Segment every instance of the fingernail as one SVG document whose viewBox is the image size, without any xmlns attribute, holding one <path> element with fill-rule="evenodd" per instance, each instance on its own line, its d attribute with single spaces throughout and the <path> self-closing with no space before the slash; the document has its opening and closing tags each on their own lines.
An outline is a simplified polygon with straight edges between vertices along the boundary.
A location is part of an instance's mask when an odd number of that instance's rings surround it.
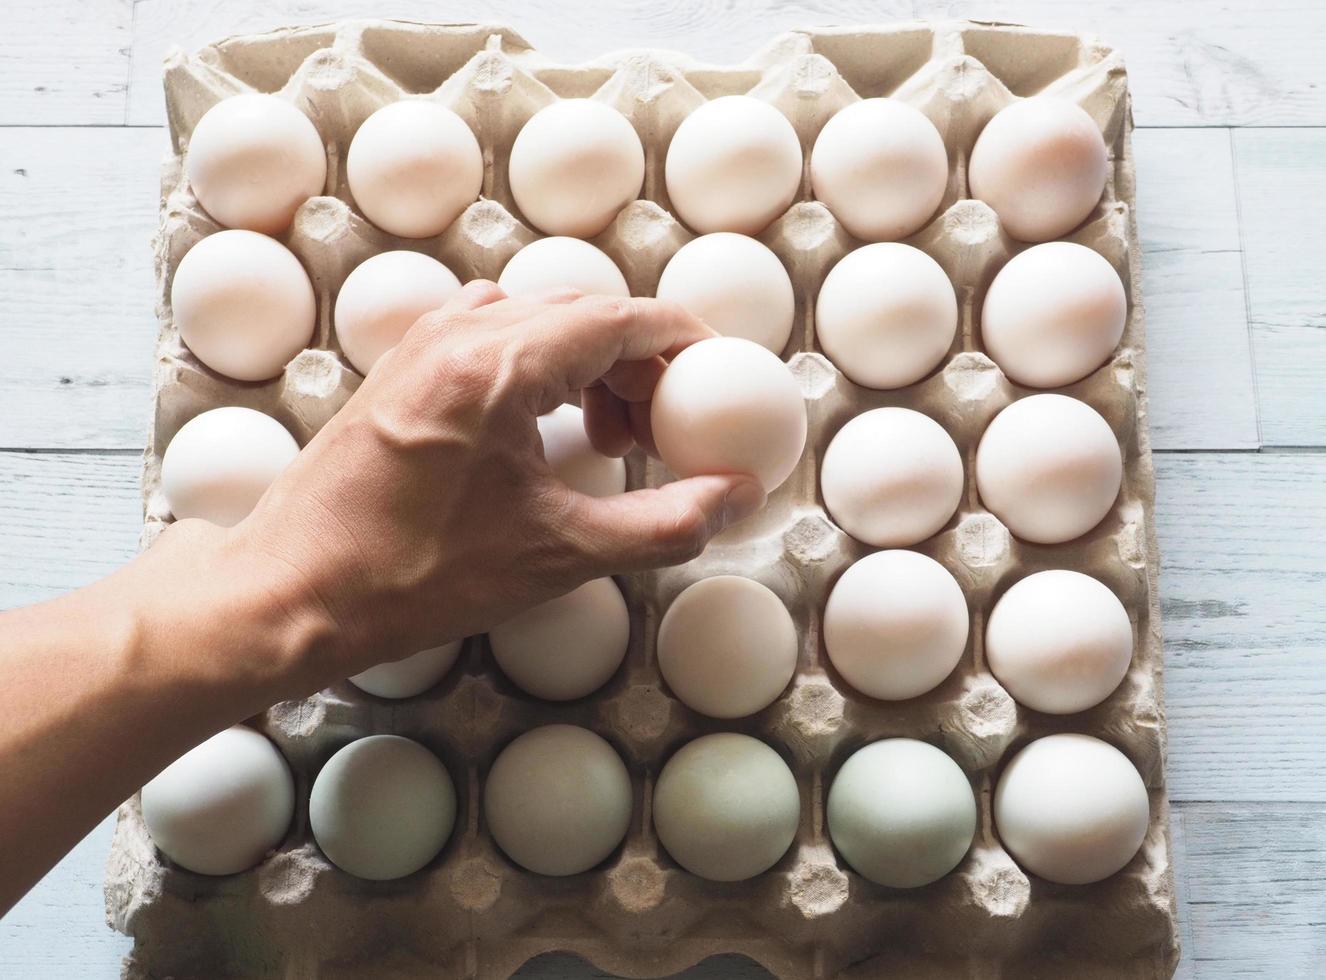
<svg viewBox="0 0 1326 980">
<path fill-rule="evenodd" d="M 760 484 L 753 480 L 746 480 L 731 488 L 725 496 L 722 509 L 723 524 L 726 528 L 753 515 L 764 506 L 767 496 Z"/>
</svg>

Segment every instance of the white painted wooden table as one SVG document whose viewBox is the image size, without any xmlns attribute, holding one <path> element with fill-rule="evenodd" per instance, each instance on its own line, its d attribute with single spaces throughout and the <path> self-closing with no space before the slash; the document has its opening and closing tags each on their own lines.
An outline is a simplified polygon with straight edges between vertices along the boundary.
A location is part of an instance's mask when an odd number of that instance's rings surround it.
<svg viewBox="0 0 1326 980">
<path fill-rule="evenodd" d="M 169 44 L 194 47 L 228 34 L 354 16 L 504 21 L 548 53 L 573 61 L 624 46 L 672 47 L 710 60 L 735 60 L 791 27 L 967 16 L 1094 31 L 1128 58 L 1135 102 L 1140 224 L 1143 238 L 1167 659 L 1169 765 L 1186 977 L 1326 977 L 1326 366 L 1326 5 L 1317 0 L 1129 3 L 1105 0 L 970 3 L 917 0 L 754 0 L 750 2 L 627 0 L 436 3 L 425 0 L 233 0 L 0 0 L 0 607 L 30 602 L 88 582 L 132 556 L 139 528 L 138 459 L 149 409 L 153 310 L 149 239 L 156 222 L 157 164 L 165 148 L 158 66 Z M 104 927 L 100 881 L 111 832 L 107 821 L 0 923 L 0 978 L 114 978 L 128 941 Z M 566 956 L 528 964 L 523 977 L 598 976 Z M 688 977 L 763 977 L 748 960 L 711 959 Z"/>
</svg>

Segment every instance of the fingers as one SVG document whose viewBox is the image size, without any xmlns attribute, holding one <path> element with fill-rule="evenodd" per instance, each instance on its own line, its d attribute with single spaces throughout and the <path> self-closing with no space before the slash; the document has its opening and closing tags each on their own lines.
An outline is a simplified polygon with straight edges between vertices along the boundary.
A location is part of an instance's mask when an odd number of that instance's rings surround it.
<svg viewBox="0 0 1326 980">
<path fill-rule="evenodd" d="M 549 290 L 527 296 L 510 297 L 496 284 L 488 280 L 473 280 L 465 284 L 444 306 L 421 316 L 411 331 L 419 331 L 421 343 L 430 344 L 461 331 L 476 330 L 489 331 L 511 326 L 537 316 L 550 308 L 574 302 L 584 296 L 580 291 L 569 287 Z M 468 313 L 479 313 L 479 318 L 464 317 Z"/>
<path fill-rule="evenodd" d="M 647 402 L 652 398 L 653 392 L 666 367 L 666 362 L 658 356 L 646 360 L 634 361 L 620 361 L 613 365 L 602 377 L 602 383 L 621 399 L 628 402 Z"/>
<path fill-rule="evenodd" d="M 603 455 L 615 458 L 625 456 L 635 445 L 627 405 L 604 385 L 594 385 L 581 391 L 581 404 L 586 434 L 593 448 Z"/>
<path fill-rule="evenodd" d="M 656 458 L 660 455 L 652 433 L 651 414 L 652 406 L 651 402 L 628 402 L 626 406 L 631 433 L 634 440 L 646 453 Z"/>
<path fill-rule="evenodd" d="M 758 482 L 747 476 L 728 475 L 695 477 L 670 483 L 659 488 L 640 490 L 611 497 L 595 498 L 578 496 L 573 510 L 571 531 L 591 565 L 590 573 L 599 576 L 679 564 L 697 556 L 712 536 L 761 509 L 767 497 Z"/>
<path fill-rule="evenodd" d="M 716 336 L 708 326 L 674 302 L 643 298 L 617 299 L 591 296 L 545 310 L 530 322 L 526 335 L 531 356 L 544 381 L 565 392 L 584 388 L 606 375 L 619 362 L 648 362 L 660 355 L 667 360 L 691 343 Z M 621 381 L 640 380 L 630 374 L 632 369 L 625 369 Z"/>
</svg>

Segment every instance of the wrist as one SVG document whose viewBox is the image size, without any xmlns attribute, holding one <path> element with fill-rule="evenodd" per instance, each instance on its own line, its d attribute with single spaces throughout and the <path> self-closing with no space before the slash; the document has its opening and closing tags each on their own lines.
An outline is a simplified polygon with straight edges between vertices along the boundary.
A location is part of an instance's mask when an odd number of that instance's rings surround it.
<svg viewBox="0 0 1326 980">
<path fill-rule="evenodd" d="M 138 573 L 136 614 L 139 641 L 154 662 L 178 662 L 191 679 L 242 704 L 247 716 L 280 701 L 305 696 L 333 679 L 323 676 L 337 632 L 335 624 L 295 568 L 250 546 L 238 528 L 227 529 L 192 520 L 172 524 L 131 568 Z"/>
</svg>

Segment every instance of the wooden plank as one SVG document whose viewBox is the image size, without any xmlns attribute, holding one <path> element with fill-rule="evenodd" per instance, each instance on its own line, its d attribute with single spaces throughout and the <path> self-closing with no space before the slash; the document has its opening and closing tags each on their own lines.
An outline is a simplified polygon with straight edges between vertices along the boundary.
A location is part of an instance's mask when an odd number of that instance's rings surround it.
<svg viewBox="0 0 1326 980">
<path fill-rule="evenodd" d="M 118 124 L 124 121 L 128 86 L 133 0 L 46 0 L 40 3 L 6 3 L 0 35 L 0 125 L 31 124 Z"/>
<path fill-rule="evenodd" d="M 1215 804 L 1181 804 L 1171 814 L 1175 834 L 1181 897 L 1186 896 L 1186 907 L 1181 911 L 1183 956 L 1177 976 L 1183 980 L 1212 980 L 1236 977 L 1301 978 L 1326 976 L 1326 892 L 1320 885 L 1326 878 L 1326 809 L 1319 805 Z"/>
<path fill-rule="evenodd" d="M 1143 252 L 1143 301 L 1146 310 L 1150 407 L 1153 445 L 1159 449 L 1239 449 L 1256 447 L 1259 442 L 1252 360 L 1246 315 L 1231 143 L 1226 129 L 1134 131 L 1137 176 L 1137 213 Z"/>
<path fill-rule="evenodd" d="M 21 453 L 0 452 L 0 609 L 36 602 L 101 578 L 134 556 L 142 520 L 139 490 L 139 459 L 133 455 Z"/>
<path fill-rule="evenodd" d="M 1326 539 L 1326 454 L 1186 454 L 1157 456 L 1157 523 L 1162 559 L 1161 591 L 1165 638 L 1165 697 L 1169 731 L 1168 789 L 1173 800 L 1282 801 L 1326 802 L 1326 602 L 1326 571 L 1321 552 Z"/>
<path fill-rule="evenodd" d="M 5 338 L 5 356 L 0 359 L 0 385 L 4 409 L 0 416 L 0 447 L 55 447 L 135 448 L 143 445 L 150 408 L 150 373 L 156 332 L 151 239 L 157 221 L 158 173 L 165 141 L 161 130 L 100 128 L 12 128 L 0 140 L 0 328 Z"/>
<path fill-rule="evenodd" d="M 1246 272 L 1263 440 L 1270 446 L 1326 446 L 1326 417 L 1322 397 L 1326 384 L 1326 300 L 1322 287 L 1326 258 L 1326 196 L 1321 188 L 1326 177 L 1326 130 L 1251 130 L 1235 132 L 1234 137 Z"/>
<path fill-rule="evenodd" d="M 277 0 L 264 4 L 218 4 L 210 0 L 142 0 L 136 5 L 128 121 L 139 124 L 160 124 L 164 118 L 160 81 L 161 59 L 173 44 L 190 50 L 230 35 L 290 25 L 360 17 L 485 20 L 508 23 L 549 56 L 575 63 L 623 47 L 669 47 L 708 61 L 728 62 L 744 58 L 782 30 L 819 25 L 887 22 L 916 18 L 977 17 L 1095 33 L 1124 52 L 1129 61 L 1138 123 L 1147 126 L 1326 124 L 1326 88 L 1317 84 L 1319 53 L 1308 40 L 1326 33 L 1326 8 L 1312 0 L 1266 0 L 1254 12 L 1216 0 L 1168 0 L 1145 4 L 1114 0 L 1069 6 L 1053 0 L 1010 0 L 979 3 L 968 0 L 808 0 L 792 5 L 773 0 L 742 3 L 624 5 L 619 13 L 597 8 L 592 30 L 567 15 L 562 0 L 529 0 L 514 13 L 510 5 L 488 0 L 467 3 L 461 11 L 441 11 L 433 0 L 345 0 L 313 9 L 302 0 Z"/>
</svg>

